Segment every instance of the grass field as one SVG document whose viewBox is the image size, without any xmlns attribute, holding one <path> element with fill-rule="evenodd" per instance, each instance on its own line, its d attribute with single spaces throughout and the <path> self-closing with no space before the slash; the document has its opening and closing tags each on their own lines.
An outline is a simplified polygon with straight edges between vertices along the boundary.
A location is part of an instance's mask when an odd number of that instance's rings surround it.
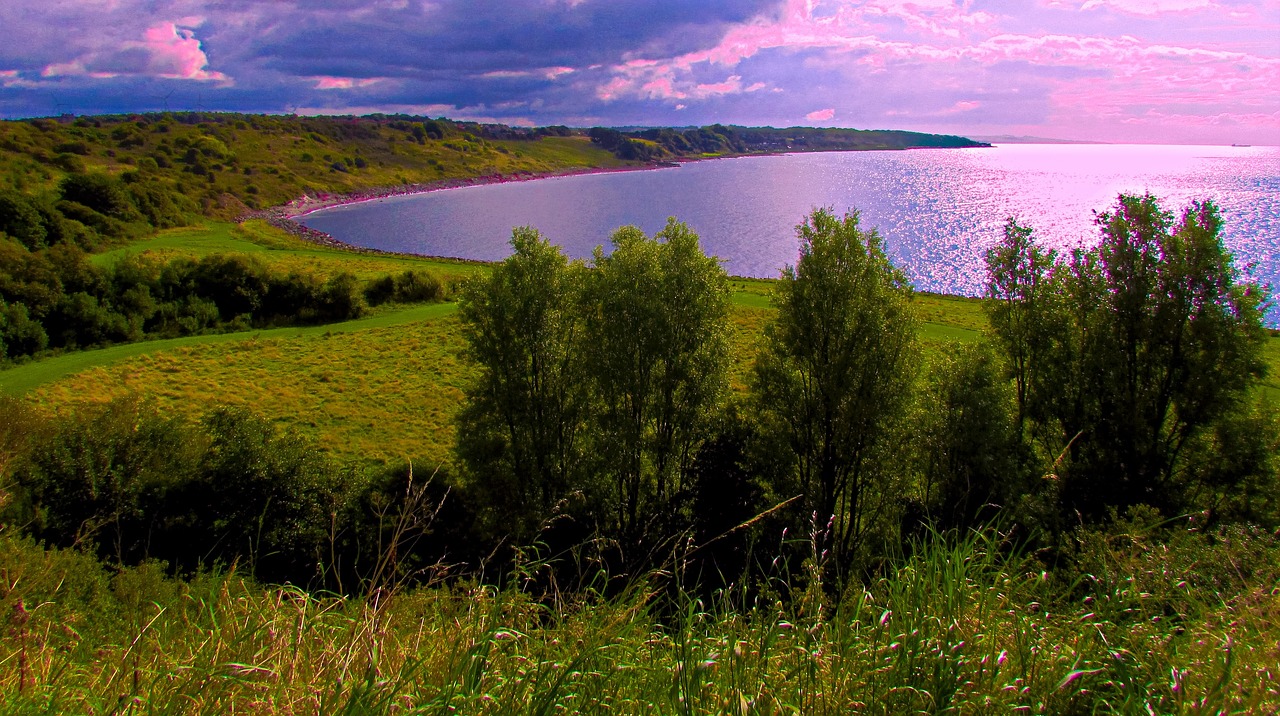
<svg viewBox="0 0 1280 716">
<path fill-rule="evenodd" d="M 342 272 L 349 272 L 364 280 L 411 269 L 432 271 L 447 280 L 457 280 L 487 270 L 483 263 L 460 260 L 339 251 L 317 245 L 292 236 L 258 219 L 239 224 L 211 221 L 203 225 L 163 231 L 154 236 L 94 256 L 93 261 L 105 265 L 128 256 L 139 256 L 159 261 L 166 261 L 180 256 L 196 258 L 217 253 L 241 253 L 255 256 L 274 268 L 284 272 L 313 273 L 325 277 Z"/>
</svg>

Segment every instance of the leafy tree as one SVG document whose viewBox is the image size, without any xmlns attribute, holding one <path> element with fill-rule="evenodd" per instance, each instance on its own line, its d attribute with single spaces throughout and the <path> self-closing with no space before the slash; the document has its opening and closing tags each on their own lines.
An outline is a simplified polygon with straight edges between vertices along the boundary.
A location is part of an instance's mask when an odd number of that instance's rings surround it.
<svg viewBox="0 0 1280 716">
<path fill-rule="evenodd" d="M 676 499 L 685 497 L 690 464 L 727 389 L 727 341 L 728 291 L 726 274 L 715 258 L 704 255 L 697 234 L 673 218 L 651 239 L 636 227 L 624 227 L 613 233 L 611 254 L 597 247 L 585 297 L 584 351 L 598 410 L 592 449 L 600 462 L 599 474 L 608 481 L 602 488 L 612 513 L 608 521 L 626 540 L 643 540 L 649 520 L 671 515 Z"/>
<path fill-rule="evenodd" d="M 24 304 L 8 304 L 0 297 L 0 358 L 31 355 L 47 348 L 48 338 L 41 324 L 31 319 Z"/>
<path fill-rule="evenodd" d="M 922 457 L 921 468 L 924 507 L 935 526 L 945 528 L 966 527 L 984 523 L 1001 507 L 1014 505 L 1028 490 L 1021 439 L 1017 427 L 1015 396 L 999 356 L 985 343 L 950 348 L 932 365 L 917 417 L 918 433 L 914 440 Z"/>
<path fill-rule="evenodd" d="M 1207 469 L 1198 456 L 1214 441 L 1244 439 L 1228 429 L 1247 408 L 1251 390 L 1265 371 L 1260 352 L 1265 337 L 1259 308 L 1264 294 L 1242 281 L 1220 239 L 1221 219 L 1213 202 L 1194 202 L 1176 221 L 1153 196 L 1120 196 L 1114 209 L 1099 215 L 1100 245 L 1049 265 L 1030 240 L 1009 241 L 989 257 L 992 326 L 999 343 L 1012 358 L 1022 352 L 1028 378 L 1020 396 L 1020 412 L 1035 423 L 1034 437 L 1045 457 L 1066 450 L 1060 470 L 1062 513 L 1100 520 L 1109 509 L 1148 504 L 1167 514 L 1208 506 L 1202 488 L 1223 492 L 1248 475 Z M 1040 302 L 1027 291 L 1000 291 L 1001 285 L 1028 285 L 1033 281 L 1017 276 L 1017 267 L 1027 267 L 1062 297 Z M 1235 445 L 1235 455 L 1250 453 L 1241 445 Z M 1009 319 L 1023 314 L 1023 323 Z"/>
<path fill-rule="evenodd" d="M 533 228 L 515 228 L 510 241 L 513 253 L 487 277 L 469 283 L 461 292 L 459 312 L 471 357 L 482 369 L 476 382 L 467 390 L 468 404 L 459 418 L 458 450 L 477 481 L 477 490 L 488 497 L 499 517 L 516 536 L 523 537 L 571 490 L 580 487 L 580 439 L 585 413 L 585 396 L 577 343 L 579 323 L 576 311 L 581 285 L 581 265 L 573 264 Z"/>
<path fill-rule="evenodd" d="M 37 209 L 25 196 L 10 190 L 0 191 L 0 233 L 7 234 L 32 251 L 46 246 L 48 234 L 40 213 Z"/>
<path fill-rule="evenodd" d="M 59 186 L 59 194 L 63 200 L 81 205 L 110 218 L 126 221 L 137 219 L 137 212 L 123 183 L 113 177 L 100 173 L 71 174 L 63 179 Z"/>
<path fill-rule="evenodd" d="M 182 489 L 168 501 L 178 523 L 173 532 L 176 541 L 184 543 L 173 559 L 198 556 L 206 560 L 230 562 L 241 557 L 251 557 L 259 579 L 307 582 L 316 578 L 342 497 L 342 475 L 322 455 L 293 432 L 279 432 L 271 422 L 242 408 L 219 408 L 206 415 L 201 423 L 209 445 L 201 456 L 196 479 L 183 482 Z"/>
<path fill-rule="evenodd" d="M 987 310 L 995 339 L 1007 358 L 1016 393 L 1018 430 L 1022 431 L 1028 418 L 1026 411 L 1031 404 L 1027 397 L 1033 389 L 1043 391 L 1044 369 L 1051 356 L 1055 336 L 1061 335 L 1061 300 L 1063 289 L 1054 270 L 1058 257 L 1055 251 L 1042 249 L 1032 241 L 1033 230 L 1010 218 L 1005 226 L 1003 240 L 988 251 Z"/>
<path fill-rule="evenodd" d="M 838 565 L 848 567 L 895 497 L 893 483 L 903 466 L 891 464 L 889 452 L 897 423 L 907 407 L 917 358 L 914 343 L 916 324 L 910 305 L 911 288 L 904 274 L 890 263 L 878 232 L 861 228 L 857 211 L 838 217 L 826 209 L 815 209 L 798 228 L 801 252 L 796 266 L 785 268 L 776 293 L 777 318 L 766 330 L 765 341 L 754 370 L 754 392 L 765 429 L 779 436 L 794 455 L 791 473 L 795 489 L 805 496 L 805 508 L 822 522 L 831 521 L 831 542 Z"/>
</svg>

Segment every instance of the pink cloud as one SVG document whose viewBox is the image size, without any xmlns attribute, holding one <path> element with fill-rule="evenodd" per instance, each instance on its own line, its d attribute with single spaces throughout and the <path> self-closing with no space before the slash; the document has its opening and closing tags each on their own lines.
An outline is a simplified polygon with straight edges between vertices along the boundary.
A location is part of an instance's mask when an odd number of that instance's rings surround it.
<svg viewBox="0 0 1280 716">
<path fill-rule="evenodd" d="M 117 46 L 89 51 L 67 61 L 49 63 L 41 71 L 42 77 L 88 77 L 96 79 L 105 79 L 129 75 L 141 75 L 172 79 L 219 82 L 224 86 L 231 85 L 231 78 L 221 72 L 208 70 L 208 59 L 190 26 L 202 24 L 203 18 L 187 17 L 174 22 L 164 22 L 153 24 L 143 32 L 143 39 L 123 42 Z"/>
<path fill-rule="evenodd" d="M 83 76 L 89 74 L 82 60 L 76 61 L 61 63 L 53 63 L 44 67 L 41 72 L 41 77 L 78 76 Z"/>
<path fill-rule="evenodd" d="M 1113 10 L 1125 14 L 1143 16 L 1152 16 L 1170 13 L 1180 13 L 1214 9 L 1218 9 L 1217 3 L 1212 0 L 1088 0 L 1080 6 L 1080 10 L 1089 10 L 1101 8 Z"/>
<path fill-rule="evenodd" d="M 955 103 L 940 113 L 945 115 L 952 114 L 958 114 L 974 110 L 980 107 L 981 103 L 977 101 L 963 100 Z"/>
<path fill-rule="evenodd" d="M 811 112 L 805 115 L 806 120 L 813 121 L 828 121 L 834 118 L 835 114 L 835 110 L 831 108 L 824 109 Z"/>
<path fill-rule="evenodd" d="M 753 91 L 778 84 L 767 75 L 749 76 L 801 52 L 801 66 L 827 77 L 847 77 L 852 85 L 865 82 L 868 74 L 888 74 L 900 82 L 923 81 L 922 88 L 937 87 L 941 97 L 882 108 L 906 116 L 970 125 L 977 119 L 1000 117 L 1004 102 L 1026 103 L 1018 94 L 1035 99 L 1045 125 L 1070 126 L 1073 116 L 1086 126 L 1170 122 L 1193 126 L 1202 123 L 1141 113 L 1151 106 L 1176 107 L 1179 115 L 1205 118 L 1203 124 L 1238 123 L 1271 132 L 1275 125 L 1267 112 L 1275 105 L 1275 87 L 1280 86 L 1280 58 L 1245 44 L 1209 44 L 1188 40 L 1175 43 L 1124 35 L 1011 33 L 1002 28 L 1004 18 L 973 10 L 970 0 L 788 0 L 780 14 L 730 27 L 715 46 L 667 59 L 635 55 L 610 68 L 612 75 L 597 91 L 603 99 L 641 98 L 686 102 L 720 94 Z M 1280 8 L 1278 0 L 1264 0 L 1226 8 L 1220 0 L 1040 0 L 1038 5 L 1079 12 L 1105 12 L 1150 16 L 1165 14 L 1241 11 L 1261 22 Z M 837 104 L 828 115 L 810 113 L 809 121 L 830 121 L 837 112 L 848 122 L 867 114 Z M 703 78 L 715 67 L 727 69 L 724 82 L 708 82 Z M 999 86 L 999 78 L 1011 74 L 1030 85 Z M 743 61 L 770 52 L 769 59 L 747 68 Z M 1142 25 L 1130 23 L 1133 32 L 1144 32 Z M 804 88 L 790 87 L 800 97 Z M 955 101 L 960 92 L 971 97 Z"/>
<path fill-rule="evenodd" d="M 172 22 L 163 22 L 151 26 L 145 31 L 143 42 L 130 44 L 150 52 L 149 71 L 160 77 L 175 79 L 228 82 L 229 78 L 224 73 L 208 70 L 208 59 L 193 31 Z M 199 18 L 183 18 L 190 24 Z"/>
<path fill-rule="evenodd" d="M 318 76 L 313 78 L 316 82 L 315 89 L 322 90 L 345 89 L 360 88 L 379 83 L 384 78 L 368 78 L 360 79 L 344 77 Z"/>
</svg>

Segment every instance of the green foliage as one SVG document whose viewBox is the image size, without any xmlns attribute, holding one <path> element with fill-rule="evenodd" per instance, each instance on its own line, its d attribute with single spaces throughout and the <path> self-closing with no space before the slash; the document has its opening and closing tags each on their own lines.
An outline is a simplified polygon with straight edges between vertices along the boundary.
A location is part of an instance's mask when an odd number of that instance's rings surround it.
<svg viewBox="0 0 1280 716">
<path fill-rule="evenodd" d="M 370 306 L 376 306 L 386 303 L 413 303 L 443 300 L 446 296 L 446 288 L 439 277 L 431 271 L 409 269 L 397 275 L 388 274 L 371 282 L 365 290 L 365 297 Z"/>
<path fill-rule="evenodd" d="M 804 512 L 830 524 L 832 551 L 840 568 L 852 568 L 867 540 L 895 506 L 904 469 L 893 457 L 898 426 L 909 404 L 918 355 L 914 347 L 916 324 L 910 305 L 911 288 L 904 274 L 890 264 L 877 231 L 861 229 L 857 212 L 838 217 L 824 209 L 816 209 L 797 229 L 801 244 L 798 265 L 784 269 L 775 300 L 778 307 L 777 319 L 766 330 L 765 342 L 756 362 L 753 390 L 763 426 L 787 446 L 793 458 L 787 492 L 804 494 Z"/>
<path fill-rule="evenodd" d="M 673 219 L 651 239 L 634 227 L 619 228 L 612 236 L 613 251 L 607 255 L 598 246 L 586 284 L 583 331 L 585 363 L 596 399 L 592 451 L 601 458 L 595 472 L 609 494 L 610 524 L 628 539 L 639 540 L 664 517 L 671 514 L 690 489 L 689 472 L 692 460 L 727 392 L 728 344 L 728 290 L 726 274 L 715 258 L 704 255 L 696 234 L 683 224 Z"/>
<path fill-rule="evenodd" d="M 339 321 L 360 317 L 367 311 L 364 283 L 352 274 L 340 271 L 324 279 L 308 273 L 274 271 L 260 258 L 251 254 L 209 254 L 196 259 L 178 258 L 164 264 L 123 253 L 111 261 L 95 263 L 73 244 L 61 243 L 34 253 L 6 240 L 0 246 L 0 338 L 0 355 L 15 358 L 32 355 L 49 348 L 83 348 L 140 339 L 149 336 L 180 336 L 230 328 Z M 409 272 L 395 279 L 389 300 L 418 300 L 443 294 L 443 287 L 426 274 Z"/>
<path fill-rule="evenodd" d="M 40 441 L 16 472 L 16 483 L 23 493 L 25 509 L 15 516 L 36 537 L 55 545 L 84 547 L 115 564 L 135 563 L 150 553 L 150 540 L 157 535 L 164 493 L 174 481 L 191 472 L 193 446 L 184 430 L 172 419 L 162 418 L 154 409 L 134 400 L 125 400 L 62 421 L 51 435 Z"/>
<path fill-rule="evenodd" d="M 1261 352 L 1265 338 L 1259 307 L 1264 296 L 1258 288 L 1242 282 L 1220 240 L 1221 219 L 1213 202 L 1193 202 L 1177 221 L 1151 196 L 1120 196 L 1114 209 L 1098 216 L 1102 242 L 1094 249 L 1078 251 L 1067 261 L 1041 251 L 1031 242 L 1030 231 L 1010 222 L 1003 244 L 989 254 L 991 323 L 998 342 L 1010 360 L 1018 390 L 1019 412 L 1027 434 L 1047 462 L 1060 454 L 1060 511 L 1097 521 L 1110 509 L 1148 504 L 1169 515 L 1211 507 L 1243 483 L 1275 480 L 1273 463 L 1252 457 L 1276 439 L 1264 429 L 1247 440 L 1240 431 L 1253 389 L 1266 371 Z M 1228 444 L 1237 462 L 1229 469 L 1217 469 L 1208 455 Z"/>
<path fill-rule="evenodd" d="M 695 455 L 727 390 L 728 288 L 722 267 L 701 251 L 696 234 L 672 219 L 653 239 L 631 226 L 616 231 L 610 255 L 597 248 L 592 271 L 571 263 L 533 229 L 516 229 L 512 240 L 513 254 L 484 281 L 471 282 L 463 296 L 461 314 L 472 357 L 483 370 L 460 417 L 458 452 L 507 527 L 522 535 L 548 517 L 561 500 L 579 491 L 588 499 L 601 528 L 634 544 L 663 533 L 680 522 L 691 488 L 689 472 Z"/>
<path fill-rule="evenodd" d="M 59 195 L 65 201 L 72 202 L 88 208 L 99 214 L 122 221 L 136 219 L 137 213 L 124 184 L 114 177 L 98 173 L 72 175 L 63 179 L 59 186 Z"/>
<path fill-rule="evenodd" d="M 930 366 L 927 385 L 920 395 L 916 416 L 914 445 L 920 456 L 921 502 L 931 523 L 943 529 L 976 527 L 994 521 L 1002 508 L 1021 508 L 1021 500 L 1033 487 L 1016 422 L 1016 401 L 1013 388 L 1006 380 L 1004 364 L 987 343 L 950 347 Z"/>
<path fill-rule="evenodd" d="M 469 402 L 459 417 L 458 452 L 477 479 L 476 488 L 510 533 L 521 538 L 532 537 L 532 531 L 571 490 L 582 488 L 581 437 L 587 398 L 580 352 L 578 306 L 582 289 L 582 265 L 569 263 L 562 253 L 530 227 L 513 230 L 511 255 L 486 277 L 469 282 L 462 292 L 459 311 L 471 358 L 482 368 L 479 377 L 467 392 Z"/>
<path fill-rule="evenodd" d="M 36 250 L 44 247 L 47 243 L 48 235 L 41 216 L 31 200 L 19 193 L 8 190 L 0 192 L 0 233 L 7 234 L 30 250 Z"/>
<path fill-rule="evenodd" d="M 176 500 L 179 512 L 190 517 L 184 534 L 188 542 L 183 553 L 201 555 L 209 562 L 229 563 L 242 556 L 252 560 L 258 573 L 305 583 L 319 579 L 335 515 L 344 501 L 341 489 L 342 475 L 331 463 L 295 434 L 278 432 L 270 422 L 244 409 L 219 408 L 207 415 L 201 424 L 209 442 L 207 451 L 202 455 L 196 479 L 184 485 Z"/>
<path fill-rule="evenodd" d="M 2 524 L 9 524 L 52 545 L 81 548 L 114 565 L 134 565 L 157 559 L 184 573 L 207 565 L 246 562 L 263 579 L 325 584 L 324 565 L 356 547 L 338 540 L 338 534 L 374 516 L 350 511 L 355 495 L 367 490 L 358 474 L 342 471 L 294 433 L 280 431 L 269 421 L 243 409 L 218 408 L 206 414 L 198 426 L 159 412 L 154 404 L 128 397 L 64 418 L 46 420 L 7 401 L 0 408 L 7 425 L 0 434 L 0 456 L 6 480 L 0 484 Z"/>
</svg>

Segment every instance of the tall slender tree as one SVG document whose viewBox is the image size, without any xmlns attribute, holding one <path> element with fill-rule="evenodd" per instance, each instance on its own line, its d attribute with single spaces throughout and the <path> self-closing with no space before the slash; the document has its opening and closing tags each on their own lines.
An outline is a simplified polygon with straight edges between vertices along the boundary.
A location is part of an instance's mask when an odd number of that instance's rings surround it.
<svg viewBox="0 0 1280 716">
<path fill-rule="evenodd" d="M 467 285 L 460 296 L 460 315 L 471 358 L 480 366 L 480 376 L 467 390 L 468 404 L 459 418 L 458 448 L 480 491 L 497 511 L 496 518 L 518 537 L 524 537 L 571 490 L 580 487 L 580 439 L 583 427 L 586 394 L 576 341 L 582 265 L 570 261 L 533 228 L 515 228 L 510 242 L 514 252 L 485 278 Z"/>
<path fill-rule="evenodd" d="M 826 209 L 815 209 L 798 228 L 800 255 L 796 266 L 785 268 L 776 294 L 777 318 L 766 330 L 765 344 L 754 369 L 754 390 L 761 418 L 769 429 L 789 443 L 794 455 L 793 475 L 797 488 L 805 495 L 807 508 L 821 521 L 832 521 L 831 543 L 842 566 L 851 567 L 862 544 L 895 497 L 891 483 L 902 471 L 888 456 L 897 421 L 905 411 L 917 359 L 914 347 L 916 324 L 910 304 L 912 289 L 905 275 L 890 263 L 878 232 L 862 228 L 857 211 L 838 217 Z"/>
<path fill-rule="evenodd" d="M 599 459 L 599 473 L 607 482 L 613 527 L 629 542 L 644 540 L 651 520 L 669 518 L 677 500 L 688 493 L 687 477 L 694 453 L 704 437 L 712 415 L 727 391 L 728 288 L 726 274 L 716 259 L 702 252 L 697 234 L 673 219 L 651 239 L 636 227 L 622 227 L 612 235 L 613 251 L 607 255 L 597 248 L 585 300 L 584 346 L 598 408 L 593 450 Z"/>
</svg>

